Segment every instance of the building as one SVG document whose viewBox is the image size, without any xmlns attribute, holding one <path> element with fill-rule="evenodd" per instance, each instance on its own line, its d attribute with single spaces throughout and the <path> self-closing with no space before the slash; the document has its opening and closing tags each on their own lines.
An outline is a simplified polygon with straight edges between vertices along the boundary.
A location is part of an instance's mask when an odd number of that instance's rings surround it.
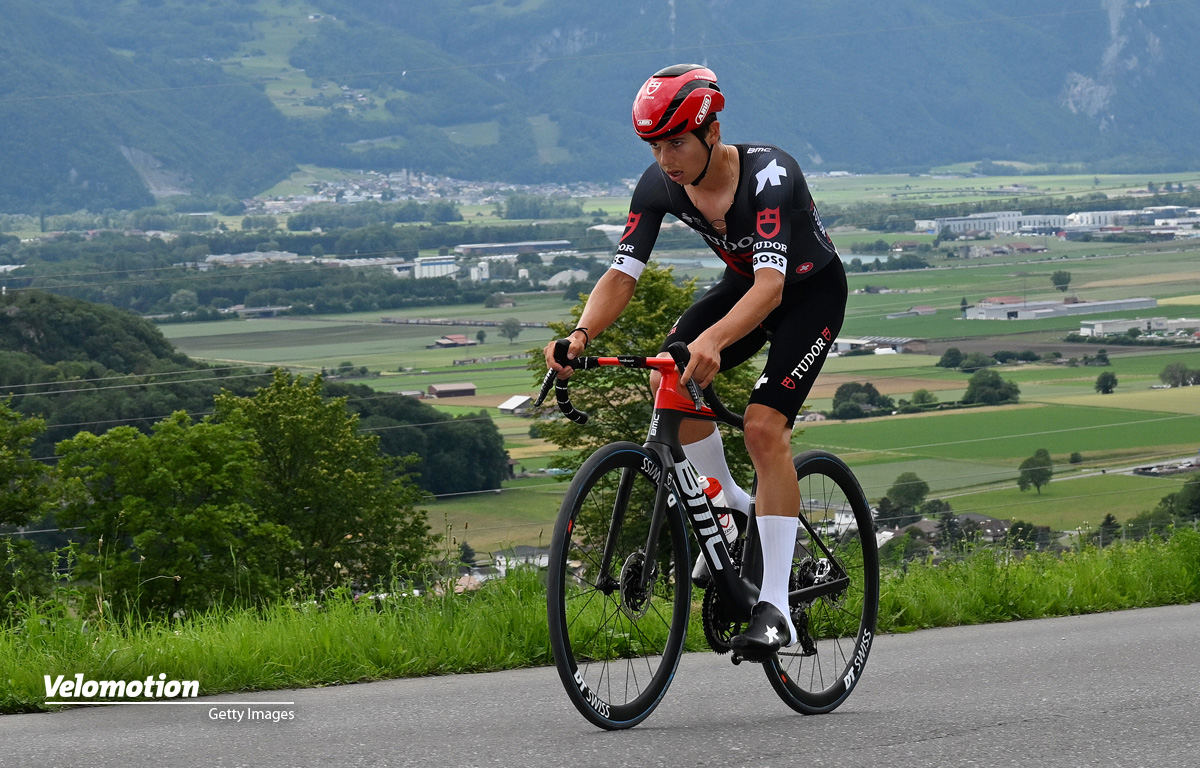
<svg viewBox="0 0 1200 768">
<path fill-rule="evenodd" d="M 426 349 L 437 349 L 476 346 L 478 342 L 476 340 L 470 339 L 464 334 L 448 334 L 443 336 L 431 345 L 426 345 Z"/>
<path fill-rule="evenodd" d="M 443 256 L 433 256 L 418 257 L 414 260 L 413 273 L 413 278 L 420 279 L 453 275 L 458 272 L 459 268 L 455 263 L 454 257 L 449 255 Z"/>
<path fill-rule="evenodd" d="M 937 308 L 927 305 L 918 305 L 910 307 L 907 311 L 892 313 L 886 315 L 886 319 L 894 319 L 906 317 L 928 316 L 936 314 Z"/>
<path fill-rule="evenodd" d="M 1116 319 L 1093 321 L 1081 321 L 1079 333 L 1082 336 L 1097 337 L 1127 334 L 1130 330 L 1135 329 L 1147 334 L 1154 333 L 1168 334 L 1194 332 L 1200 329 L 1200 319 L 1192 319 L 1182 318 L 1171 321 L 1161 316 L 1147 319 Z"/>
<path fill-rule="evenodd" d="M 576 269 L 574 270 L 562 270 L 543 282 L 545 286 L 554 288 L 563 287 L 573 282 L 581 282 L 587 280 L 588 276 L 588 271 Z"/>
<path fill-rule="evenodd" d="M 447 383 L 445 384 L 432 384 L 428 386 L 427 391 L 428 396 L 440 398 L 470 396 L 476 395 L 476 386 L 472 383 Z"/>
<path fill-rule="evenodd" d="M 1153 298 L 1138 298 L 1102 301 L 1069 303 L 1054 301 L 1031 301 L 1027 302 L 1016 297 L 997 297 L 983 300 L 968 309 L 965 315 L 966 319 L 999 320 L 1025 320 L 1132 310 L 1152 309 L 1157 307 L 1157 300 Z"/>
<path fill-rule="evenodd" d="M 454 252 L 467 257 L 492 256 L 513 256 L 529 253 L 536 254 L 569 250 L 572 246 L 570 240 L 544 240 L 540 241 L 527 241 L 508 243 L 483 243 L 463 244 L 455 247 Z"/>
<path fill-rule="evenodd" d="M 509 415 L 524 415 L 532 408 L 533 400 L 530 396 L 522 395 L 514 395 L 499 405 L 499 410 L 502 414 Z"/>
<path fill-rule="evenodd" d="M 536 547 L 525 545 L 519 545 L 509 549 L 492 552 L 494 566 L 499 577 L 504 577 L 509 569 L 524 565 L 533 566 L 540 569 L 548 567 L 550 550 L 545 547 Z"/>
</svg>

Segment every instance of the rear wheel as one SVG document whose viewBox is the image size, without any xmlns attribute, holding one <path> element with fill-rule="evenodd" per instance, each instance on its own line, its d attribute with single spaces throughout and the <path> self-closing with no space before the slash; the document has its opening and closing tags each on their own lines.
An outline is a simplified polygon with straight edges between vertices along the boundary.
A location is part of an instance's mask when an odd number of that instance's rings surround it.
<svg viewBox="0 0 1200 768">
<path fill-rule="evenodd" d="M 781 649 L 764 667 L 772 686 L 785 703 L 806 715 L 830 712 L 847 698 L 860 678 L 873 642 L 878 610 L 879 590 L 878 552 L 870 506 L 850 469 L 837 457 L 822 451 L 810 451 L 793 458 L 801 495 L 801 520 L 790 583 L 790 591 L 843 579 L 843 584 L 835 592 L 804 602 L 791 601 L 791 615 L 801 639 L 797 645 Z"/>
<path fill-rule="evenodd" d="M 567 693 L 578 710 L 591 722 L 605 729 L 629 728 L 645 719 L 661 701 L 682 654 L 690 606 L 688 542 L 682 519 L 676 509 L 668 509 L 653 553 L 646 550 L 661 463 L 656 455 L 633 443 L 615 443 L 602 447 L 584 463 L 567 490 L 554 531 L 548 568 L 548 614 L 551 645 L 557 668 Z M 643 579 L 647 558 L 652 560 L 649 580 Z"/>
</svg>

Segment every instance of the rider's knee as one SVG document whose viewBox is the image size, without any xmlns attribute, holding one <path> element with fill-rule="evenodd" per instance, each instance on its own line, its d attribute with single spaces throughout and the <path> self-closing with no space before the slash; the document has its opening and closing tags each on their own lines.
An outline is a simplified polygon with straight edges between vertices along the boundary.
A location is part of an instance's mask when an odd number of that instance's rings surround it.
<svg viewBox="0 0 1200 768">
<path fill-rule="evenodd" d="M 782 414 L 767 409 L 749 409 L 746 414 L 744 424 L 744 436 L 747 449 L 752 459 L 769 457 L 779 452 L 788 453 L 790 449 L 790 436 L 791 430 Z"/>
</svg>

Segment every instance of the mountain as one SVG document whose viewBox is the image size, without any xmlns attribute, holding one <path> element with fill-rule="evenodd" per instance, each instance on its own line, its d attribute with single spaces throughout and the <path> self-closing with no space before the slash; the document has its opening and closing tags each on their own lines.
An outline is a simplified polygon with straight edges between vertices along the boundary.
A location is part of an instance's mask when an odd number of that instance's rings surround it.
<svg viewBox="0 0 1200 768">
<path fill-rule="evenodd" d="M 0 211 L 142 206 L 172 192 L 250 195 L 281 179 L 298 163 L 384 171 L 407 168 L 446 175 L 516 181 L 610 180 L 636 175 L 651 159 L 628 128 L 631 96 L 650 73 L 673 62 L 696 61 L 714 68 L 729 99 L 723 122 L 729 141 L 769 141 L 790 150 L 808 170 L 925 171 L 938 165 L 989 160 L 1103 171 L 1183 170 L 1200 167 L 1200 84 L 1194 76 L 1194 41 L 1200 38 L 1200 5 L 1139 0 L 845 0 L 837 3 L 770 0 L 622 0 L 608 4 L 575 0 L 443 0 L 435 4 L 388 0 L 9 0 L 0 34 L 0 160 L 11 172 L 0 178 Z"/>
</svg>

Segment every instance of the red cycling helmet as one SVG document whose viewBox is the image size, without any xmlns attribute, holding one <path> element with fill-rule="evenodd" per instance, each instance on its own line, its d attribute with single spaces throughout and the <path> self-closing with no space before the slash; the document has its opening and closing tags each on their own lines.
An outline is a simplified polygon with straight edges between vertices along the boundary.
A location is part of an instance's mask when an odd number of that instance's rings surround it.
<svg viewBox="0 0 1200 768">
<path fill-rule="evenodd" d="M 661 70 L 651 77 L 639 90 L 633 104 L 632 117 L 635 130 L 640 138 L 647 141 L 658 141 L 700 128 L 708 116 L 723 109 L 725 100 L 718 86 L 715 73 L 699 64 L 679 64 Z"/>
</svg>

